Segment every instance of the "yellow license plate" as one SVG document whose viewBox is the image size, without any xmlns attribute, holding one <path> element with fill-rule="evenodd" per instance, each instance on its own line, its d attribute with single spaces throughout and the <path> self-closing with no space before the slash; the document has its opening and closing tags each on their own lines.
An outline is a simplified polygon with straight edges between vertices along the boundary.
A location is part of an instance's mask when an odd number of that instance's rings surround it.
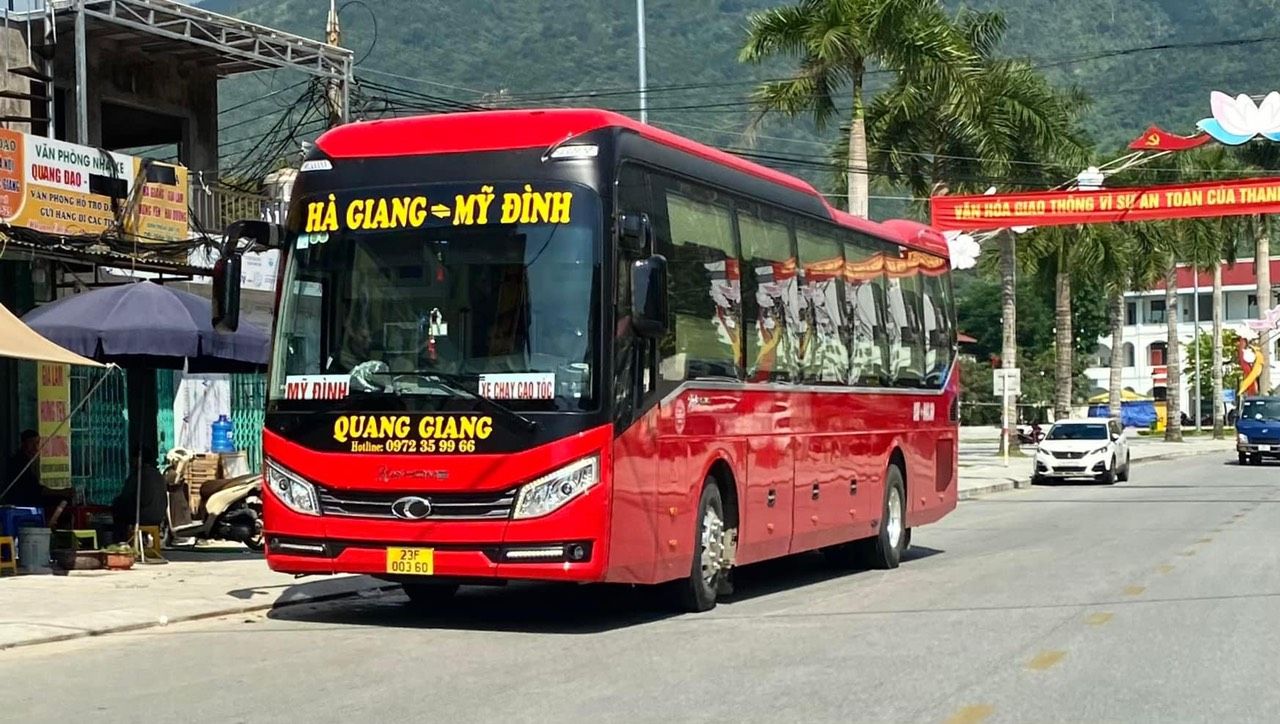
<svg viewBox="0 0 1280 724">
<path fill-rule="evenodd" d="M 387 551 L 386 568 L 387 573 L 402 575 L 434 575 L 434 550 L 429 548 L 417 548 L 389 547 Z"/>
</svg>

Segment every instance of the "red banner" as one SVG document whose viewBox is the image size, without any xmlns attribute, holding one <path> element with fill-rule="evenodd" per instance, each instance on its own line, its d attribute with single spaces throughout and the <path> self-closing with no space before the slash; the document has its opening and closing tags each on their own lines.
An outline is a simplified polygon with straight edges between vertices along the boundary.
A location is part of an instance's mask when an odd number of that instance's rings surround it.
<svg viewBox="0 0 1280 724">
<path fill-rule="evenodd" d="M 931 226 L 941 231 L 956 230 L 969 231 L 1005 228 L 1147 221 L 1172 219 L 1280 213 L 1280 178 L 1262 178 L 1136 188 L 1084 191 L 1036 192 L 1004 195 L 938 196 L 930 198 Z"/>
</svg>

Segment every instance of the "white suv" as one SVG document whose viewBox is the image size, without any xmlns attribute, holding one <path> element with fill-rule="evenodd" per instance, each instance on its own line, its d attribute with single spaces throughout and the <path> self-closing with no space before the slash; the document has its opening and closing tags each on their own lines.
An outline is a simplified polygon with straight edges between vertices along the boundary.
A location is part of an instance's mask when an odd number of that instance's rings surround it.
<svg viewBox="0 0 1280 724">
<path fill-rule="evenodd" d="M 1130 463 L 1128 442 L 1119 421 L 1102 419 L 1062 420 L 1054 424 L 1039 444 L 1035 457 L 1032 484 L 1040 484 L 1052 479 L 1091 478 L 1106 484 L 1129 480 Z"/>
</svg>

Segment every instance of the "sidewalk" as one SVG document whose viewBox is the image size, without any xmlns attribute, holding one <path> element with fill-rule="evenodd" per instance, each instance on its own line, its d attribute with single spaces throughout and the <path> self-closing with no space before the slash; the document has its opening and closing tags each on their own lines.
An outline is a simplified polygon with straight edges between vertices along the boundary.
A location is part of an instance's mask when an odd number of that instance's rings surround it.
<svg viewBox="0 0 1280 724">
<path fill-rule="evenodd" d="M 300 578 L 269 571 L 261 556 L 243 548 L 229 544 L 218 548 L 165 551 L 170 564 L 136 566 L 130 571 L 83 571 L 62 575 L 27 575 L 0 579 L 0 649 L 166 625 L 174 622 L 248 612 L 357 594 L 376 595 L 390 584 L 363 576 Z"/>
<path fill-rule="evenodd" d="M 959 500 L 967 500 L 990 494 L 1029 486 L 1033 460 L 1030 452 L 1024 452 L 1022 457 L 1011 457 L 1007 468 L 1003 463 L 1003 459 L 997 455 L 999 431 L 986 428 L 962 428 L 959 458 Z M 1227 439 L 1214 441 L 1211 437 L 1188 437 L 1181 443 L 1166 443 L 1160 438 L 1132 436 L 1130 446 L 1132 464 L 1209 454 L 1221 456 L 1225 459 L 1234 457 L 1234 435 Z"/>
</svg>

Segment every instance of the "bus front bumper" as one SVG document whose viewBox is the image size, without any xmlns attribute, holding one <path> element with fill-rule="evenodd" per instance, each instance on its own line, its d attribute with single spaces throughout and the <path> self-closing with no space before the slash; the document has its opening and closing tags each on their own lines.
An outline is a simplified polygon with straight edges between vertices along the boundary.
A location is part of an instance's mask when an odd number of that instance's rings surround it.
<svg viewBox="0 0 1280 724">
<path fill-rule="evenodd" d="M 362 574 L 398 580 L 407 578 L 392 563 L 393 549 L 409 549 L 430 560 L 429 573 L 419 573 L 424 578 L 436 577 L 454 580 L 530 580 L 594 582 L 605 580 L 607 551 L 605 489 L 602 485 L 545 517 L 527 520 L 420 522 L 357 519 L 334 516 L 305 516 L 288 509 L 272 495 L 264 495 L 264 513 L 267 519 L 266 558 L 271 570 L 297 574 Z"/>
</svg>

